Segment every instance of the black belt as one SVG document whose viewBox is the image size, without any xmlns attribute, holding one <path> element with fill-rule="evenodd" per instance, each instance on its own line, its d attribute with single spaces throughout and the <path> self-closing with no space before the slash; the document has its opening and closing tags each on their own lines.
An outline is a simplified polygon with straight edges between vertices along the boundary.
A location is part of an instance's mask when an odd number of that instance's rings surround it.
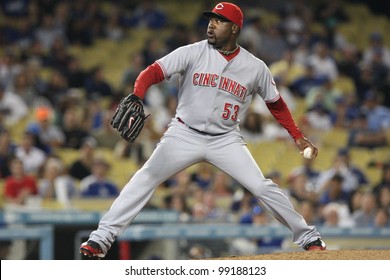
<svg viewBox="0 0 390 280">
<path fill-rule="evenodd" d="M 179 122 L 183 124 L 190 129 L 198 133 L 203 135 L 214 136 L 219 136 L 227 133 L 228 132 L 214 134 L 205 132 L 192 127 L 185 123 L 181 118 L 177 117 L 176 118 Z"/>
</svg>

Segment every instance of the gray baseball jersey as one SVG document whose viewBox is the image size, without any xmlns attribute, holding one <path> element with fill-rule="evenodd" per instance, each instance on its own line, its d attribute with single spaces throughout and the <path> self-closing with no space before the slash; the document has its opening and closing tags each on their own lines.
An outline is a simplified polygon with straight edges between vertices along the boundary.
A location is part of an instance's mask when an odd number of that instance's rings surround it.
<svg viewBox="0 0 390 280">
<path fill-rule="evenodd" d="M 177 115 L 186 123 L 192 127 L 204 132 L 216 134 L 225 132 L 237 128 L 240 118 L 246 111 L 250 105 L 253 94 L 259 94 L 267 102 L 273 102 L 280 97 L 270 72 L 265 63 L 241 47 L 239 54 L 233 60 L 229 61 L 204 40 L 200 42 L 179 48 L 161 59 L 157 61 L 167 79 L 177 73 L 181 74 Z"/>
<path fill-rule="evenodd" d="M 180 74 L 179 102 L 175 117 L 151 156 L 126 185 L 107 213 L 102 218 L 97 229 L 91 233 L 90 240 L 98 242 L 105 254 L 115 240 L 131 222 L 151 197 L 157 186 L 178 172 L 198 162 L 205 161 L 211 163 L 231 176 L 247 189 L 283 224 L 293 231 L 293 241 L 301 247 L 321 236 L 314 226 L 308 226 L 302 216 L 295 211 L 290 201 L 273 181 L 265 178 L 246 146 L 238 127 L 240 119 L 247 110 L 254 94 L 259 94 L 265 102 L 273 102 L 280 97 L 270 72 L 264 63 L 241 47 L 238 55 L 229 61 L 205 41 L 181 47 L 157 61 L 167 80 L 176 73 Z"/>
</svg>

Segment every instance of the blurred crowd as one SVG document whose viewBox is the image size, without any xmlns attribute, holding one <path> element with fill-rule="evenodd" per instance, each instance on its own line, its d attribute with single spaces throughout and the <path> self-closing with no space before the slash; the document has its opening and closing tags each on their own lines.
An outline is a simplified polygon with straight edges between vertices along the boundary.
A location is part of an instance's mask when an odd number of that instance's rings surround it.
<svg viewBox="0 0 390 280">
<path fill-rule="evenodd" d="M 146 110 L 152 114 L 139 138 L 132 146 L 123 141 L 110 127 L 110 119 L 120 99 L 129 93 L 138 74 L 148 65 L 179 46 L 204 39 L 208 21 L 200 16 L 186 25 L 175 21 L 175 17 L 166 11 L 160 1 L 100 1 L 2 0 L 0 15 L 0 113 L 0 176 L 3 182 L 3 200 L 5 204 L 24 205 L 31 195 L 66 203 L 75 198 L 114 198 L 123 186 L 117 185 L 110 177 L 110 162 L 96 155 L 96 150 L 108 147 L 117 158 L 131 158 L 139 165 L 145 162 L 174 115 L 177 102 L 177 80 L 173 79 L 150 88 L 145 100 Z M 337 128 L 348 132 L 348 142 L 341 144 L 330 167 L 316 171 L 308 159 L 285 175 L 277 171 L 265 175 L 279 183 L 308 223 L 332 227 L 355 227 L 360 226 L 383 227 L 390 226 L 390 162 L 379 162 L 383 178 L 378 182 L 370 181 L 364 169 L 359 169 L 351 160 L 349 151 L 355 147 L 370 149 L 388 146 L 390 126 L 390 50 L 381 31 L 373 30 L 367 37 L 364 49 L 349 40 L 339 29 L 340 24 L 347 24 L 350 19 L 344 8 L 346 3 L 364 1 L 319 1 L 316 5 L 304 0 L 280 1 L 234 1 L 242 7 L 246 16 L 239 43 L 264 61 L 273 73 L 280 92 L 294 115 L 300 103 L 304 105 L 304 112 L 296 121 L 308 138 L 319 141 L 319 133 Z M 150 203 L 147 207 L 178 210 L 181 222 L 229 222 L 263 224 L 274 224 L 265 209 L 233 179 L 206 163 L 201 163 L 194 169 L 184 170 L 162 184 L 157 192 L 163 196 L 159 204 Z M 129 31 L 142 28 L 151 33 L 141 48 L 131 55 L 128 68 L 122 69 L 122 78 L 120 84 L 113 84 L 107 77 L 107 68 L 96 59 L 96 66 L 84 68 L 83 58 L 71 53 L 72 47 L 92 48 L 97 40 L 119 41 L 127 39 Z M 242 120 L 241 130 L 249 144 L 270 140 L 292 142 L 289 136 L 273 119 L 260 99 L 256 97 L 246 119 Z M 78 159 L 67 165 L 58 153 L 58 149 L 71 149 L 79 152 Z M 264 19 L 267 13 L 277 16 L 277 21 L 271 23 Z M 201 10 L 211 9 L 216 3 L 204 2 Z M 162 30 L 169 31 L 170 36 L 158 36 Z M 274 240 L 259 240 L 259 244 L 278 242 Z M 126 52 L 116 54 L 127 60 Z"/>
</svg>

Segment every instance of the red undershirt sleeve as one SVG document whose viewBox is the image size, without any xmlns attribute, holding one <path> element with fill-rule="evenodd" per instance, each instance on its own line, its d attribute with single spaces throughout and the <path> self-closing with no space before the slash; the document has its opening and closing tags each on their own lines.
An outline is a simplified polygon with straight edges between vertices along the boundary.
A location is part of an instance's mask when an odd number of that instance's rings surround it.
<svg viewBox="0 0 390 280">
<path fill-rule="evenodd" d="M 134 94 L 142 99 L 144 99 L 145 94 L 149 87 L 160 82 L 164 80 L 164 75 L 162 70 L 158 63 L 154 62 L 154 63 L 150 65 L 138 75 L 134 85 Z"/>
<path fill-rule="evenodd" d="M 276 102 L 270 103 L 266 103 L 267 106 L 269 110 L 274 117 L 288 132 L 293 139 L 296 140 L 304 136 L 303 135 L 303 134 L 298 127 L 295 122 L 286 104 L 282 98 L 281 96 Z"/>
</svg>

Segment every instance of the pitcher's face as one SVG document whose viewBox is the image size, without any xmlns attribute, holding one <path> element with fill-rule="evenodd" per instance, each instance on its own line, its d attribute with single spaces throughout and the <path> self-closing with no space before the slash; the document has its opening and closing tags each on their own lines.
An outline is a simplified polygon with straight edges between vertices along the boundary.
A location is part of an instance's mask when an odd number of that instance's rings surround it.
<svg viewBox="0 0 390 280">
<path fill-rule="evenodd" d="M 234 23 L 222 19 L 217 17 L 210 17 L 207 32 L 207 37 L 208 43 L 216 47 L 217 48 L 221 48 L 229 44 L 233 38 L 233 34 L 234 36 L 233 30 L 236 28 Z"/>
</svg>

